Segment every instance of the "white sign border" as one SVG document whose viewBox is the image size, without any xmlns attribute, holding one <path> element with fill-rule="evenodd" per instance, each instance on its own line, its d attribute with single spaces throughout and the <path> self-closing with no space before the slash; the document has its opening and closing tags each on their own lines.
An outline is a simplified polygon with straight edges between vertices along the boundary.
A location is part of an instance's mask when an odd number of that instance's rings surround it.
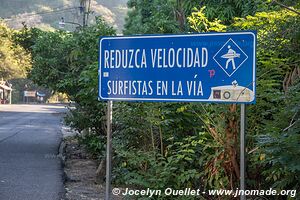
<svg viewBox="0 0 300 200">
<path fill-rule="evenodd" d="M 159 38 L 166 37 L 170 38 L 179 37 L 193 37 L 197 36 L 202 37 L 202 36 L 227 35 L 249 35 L 249 34 L 253 36 L 253 75 L 252 79 L 253 91 L 255 97 L 256 91 L 255 85 L 256 83 L 256 72 L 255 68 L 256 64 L 256 53 L 255 55 L 256 49 L 256 35 L 252 32 L 247 31 L 243 31 L 241 32 L 234 32 L 216 33 L 190 34 L 184 35 L 180 34 L 176 35 L 144 35 L 128 36 L 124 36 L 104 37 L 99 40 L 99 56 L 98 63 L 99 61 L 98 70 L 98 78 L 99 76 L 98 85 L 98 99 L 101 100 L 108 101 L 112 100 L 119 101 L 135 101 L 164 102 L 196 102 L 227 103 L 244 103 L 248 104 L 255 103 L 256 99 L 256 96 L 252 101 L 248 102 L 240 101 L 233 101 L 235 100 L 229 101 L 214 101 L 207 99 L 172 99 L 152 98 L 122 98 L 124 97 L 118 98 L 106 98 L 101 96 L 101 79 L 100 77 L 102 73 L 101 68 L 101 55 L 102 41 L 107 40 L 129 39 L 136 38 Z M 251 84 L 250 82 L 249 85 Z"/>
</svg>

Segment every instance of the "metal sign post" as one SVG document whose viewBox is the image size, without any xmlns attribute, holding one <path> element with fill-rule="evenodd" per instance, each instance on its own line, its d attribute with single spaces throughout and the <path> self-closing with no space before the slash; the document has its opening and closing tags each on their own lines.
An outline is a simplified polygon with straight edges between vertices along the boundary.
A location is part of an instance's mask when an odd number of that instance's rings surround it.
<svg viewBox="0 0 300 200">
<path fill-rule="evenodd" d="M 107 155 L 106 160 L 106 193 L 105 200 L 110 200 L 111 192 L 111 173 L 112 163 L 111 165 L 112 157 L 112 119 L 112 115 L 113 111 L 112 107 L 113 103 L 112 101 L 108 101 L 107 106 L 107 147 L 106 151 Z"/>
<path fill-rule="evenodd" d="M 240 128 L 240 190 L 244 192 L 243 193 L 245 192 L 245 170 L 246 166 L 245 159 L 245 132 L 246 110 L 246 106 L 245 104 L 241 104 L 241 111 Z M 241 195 L 240 198 L 241 200 L 245 200 L 246 198 L 246 196 L 245 195 Z"/>
<path fill-rule="evenodd" d="M 98 94 L 99 100 L 108 101 L 107 138 L 106 200 L 109 200 L 111 192 L 111 148 L 112 132 L 111 128 L 112 122 L 112 101 L 116 100 L 120 101 L 163 102 L 203 102 L 226 103 L 241 103 L 241 127 L 240 182 L 240 189 L 245 190 L 245 104 L 255 104 L 256 88 L 255 84 L 256 74 L 256 47 L 257 35 L 256 31 L 244 31 L 242 32 L 212 33 L 176 35 L 162 35 L 128 36 L 101 37 L 99 41 L 99 66 L 98 73 L 99 79 Z M 240 198 L 245 200 L 245 195 Z"/>
</svg>

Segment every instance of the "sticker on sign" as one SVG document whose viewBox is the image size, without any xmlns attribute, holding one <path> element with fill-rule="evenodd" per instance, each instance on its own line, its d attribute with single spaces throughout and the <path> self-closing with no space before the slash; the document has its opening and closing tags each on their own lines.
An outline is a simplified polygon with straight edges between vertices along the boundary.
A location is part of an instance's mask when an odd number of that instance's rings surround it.
<svg viewBox="0 0 300 200">
<path fill-rule="evenodd" d="M 99 39 L 99 100 L 125 101 L 162 101 L 185 102 L 250 103 L 255 103 L 255 79 L 256 57 L 256 31 L 249 31 L 247 32 L 214 33 L 179 35 L 163 35 L 129 36 L 103 37 Z"/>
</svg>

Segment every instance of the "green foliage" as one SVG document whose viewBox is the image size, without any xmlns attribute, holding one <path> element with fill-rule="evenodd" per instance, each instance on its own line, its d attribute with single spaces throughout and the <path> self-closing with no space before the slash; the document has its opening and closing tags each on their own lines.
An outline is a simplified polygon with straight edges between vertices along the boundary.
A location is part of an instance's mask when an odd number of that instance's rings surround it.
<svg viewBox="0 0 300 200">
<path fill-rule="evenodd" d="M 203 170 L 203 160 L 199 158 L 203 151 L 202 146 L 206 138 L 202 132 L 194 136 L 188 136 L 182 141 L 171 144 L 167 146 L 167 155 L 163 156 L 153 151 L 144 151 L 132 148 L 128 149 L 121 148 L 123 143 L 121 141 L 115 143 L 116 151 L 116 159 L 119 163 L 117 168 L 115 170 L 117 177 L 117 182 L 124 183 L 132 187 L 143 188 L 159 189 L 171 187 L 177 189 L 196 187 L 203 188 L 203 186 L 200 177 Z M 170 197 L 163 196 L 155 199 L 173 199 L 176 197 Z M 189 197 L 185 197 L 186 200 Z"/>
<path fill-rule="evenodd" d="M 50 87 L 52 90 L 66 93 L 71 96 L 77 94 L 81 88 L 78 88 L 79 74 L 97 60 L 97 49 L 99 36 L 106 35 L 111 35 L 115 34 L 115 30 L 104 22 L 102 18 L 97 18 L 97 23 L 78 32 L 72 33 L 62 31 L 48 32 L 44 32 L 36 41 L 33 47 L 33 68 L 30 72 L 29 77 L 39 85 Z"/>
<path fill-rule="evenodd" d="M 213 31 L 218 32 L 222 32 L 226 30 L 226 26 L 222 24 L 221 25 L 221 21 L 217 19 L 212 20 L 214 21 L 209 21 L 205 15 L 204 11 L 206 7 L 203 7 L 199 10 L 195 10 L 195 11 L 191 13 L 191 16 L 187 18 L 191 28 L 197 32 L 209 32 Z"/>
<path fill-rule="evenodd" d="M 227 25 L 234 23 L 234 17 L 240 17 L 244 18 L 248 16 L 253 16 L 257 13 L 262 12 L 279 11 L 283 8 L 278 5 L 274 3 L 270 0 L 253 0 L 249 1 L 239 0 L 201 0 L 203 1 L 198 1 L 201 7 L 206 6 L 207 8 L 205 13 L 209 20 L 216 19 L 216 18 L 220 20 Z M 277 1 L 288 6 L 299 6 L 299 2 L 291 0 L 281 0 Z"/>
<path fill-rule="evenodd" d="M 165 1 L 166 0 L 153 0 L 149 1 L 141 0 L 128 0 L 128 7 L 131 9 L 128 13 L 128 17 L 126 18 L 125 29 L 123 32 L 126 35 L 134 34 L 165 33 L 171 33 L 178 32 L 179 28 L 178 24 L 176 21 L 174 14 L 175 11 L 173 1 L 169 0 Z"/>
<path fill-rule="evenodd" d="M 300 29 L 299 17 L 295 13 L 285 10 L 280 11 L 262 12 L 255 15 L 244 18 L 237 18 L 232 27 L 233 29 L 240 28 L 245 30 L 254 29 L 258 31 L 257 73 L 257 104 L 249 108 L 248 133 L 250 134 L 248 146 L 254 151 L 249 155 L 250 163 L 249 169 L 250 183 L 255 187 L 271 187 L 279 189 L 295 189 L 299 190 L 298 178 L 299 174 L 298 168 L 300 163 L 295 157 L 299 152 L 299 144 L 297 144 L 299 130 L 295 129 L 282 131 L 291 123 L 293 123 L 292 117 L 295 113 L 295 119 L 298 119 L 295 111 L 299 106 L 299 85 L 291 86 L 290 91 L 285 95 L 286 78 L 299 64 L 300 46 L 299 33 Z"/>
<path fill-rule="evenodd" d="M 131 147 L 141 147 L 145 150 L 159 150 L 161 153 L 167 145 L 162 142 L 170 138 L 175 141 L 182 139 L 186 136 L 195 134 L 203 129 L 202 124 L 197 118 L 193 118 L 194 116 L 190 109 L 190 104 L 160 103 L 118 103 L 115 107 L 115 115 L 114 115 L 116 130 L 115 129 L 116 134 L 123 138 L 125 143 L 128 140 Z"/>
<path fill-rule="evenodd" d="M 98 59 L 98 40 L 100 36 L 114 35 L 115 31 L 112 27 L 108 26 L 101 18 L 97 18 L 97 24 L 87 27 L 77 32 L 72 33 L 60 31 L 50 32 L 42 32 L 35 42 L 32 48 L 33 54 L 33 67 L 29 76 L 35 83 L 52 89 L 53 91 L 66 93 L 70 99 L 76 101 L 76 110 L 71 110 L 66 119 L 66 123 L 79 131 L 88 129 L 95 133 L 102 134 L 104 130 L 103 122 L 105 114 L 104 108 L 104 104 L 97 100 L 97 81 L 98 67 L 96 62 Z"/>
<path fill-rule="evenodd" d="M 245 30 L 254 29 L 258 31 L 259 39 L 259 51 L 267 51 L 270 55 L 275 53 L 283 55 L 282 57 L 294 57 L 293 54 L 298 54 L 300 49 L 299 45 L 300 39 L 299 20 L 299 16 L 297 14 L 287 10 L 281 10 L 283 11 L 260 12 L 253 16 L 248 16 L 245 18 L 236 18 L 233 27 L 237 27 L 240 29 Z"/>
<path fill-rule="evenodd" d="M 118 166 L 126 165 L 126 167 L 117 168 L 118 174 L 115 181 L 127 184 L 131 183 L 135 187 L 145 187 L 154 183 L 148 182 L 148 176 L 154 176 L 158 180 L 162 180 L 162 184 L 166 182 L 175 186 L 181 186 L 213 188 L 227 188 L 229 183 L 233 181 L 234 172 L 230 166 L 231 159 L 237 159 L 230 157 L 228 152 L 235 148 L 236 143 L 231 143 L 225 132 L 227 125 L 224 115 L 233 116 L 237 117 L 228 111 L 226 106 L 218 106 L 184 103 L 119 103 L 115 105 L 114 120 L 115 127 L 114 146 L 116 149 L 116 160 L 118 160 Z M 199 178 L 198 182 L 189 182 L 189 177 L 186 173 L 195 168 L 195 176 Z M 167 179 L 160 176 L 150 168 L 162 170 L 171 171 Z M 163 167 L 175 167 L 174 172 L 183 182 L 176 182 L 180 180 L 173 177 L 171 169 L 163 169 L 155 165 L 163 165 Z M 147 167 L 144 171 L 136 166 L 143 162 L 147 163 Z M 130 183 L 136 179 L 144 181 L 142 182 Z M 139 158 L 133 157 L 133 155 L 139 155 Z M 129 164 L 132 162 L 137 163 L 135 165 Z M 127 173 L 131 176 L 122 176 Z M 153 163 L 152 159 L 157 159 Z M 186 164 L 180 163 L 184 161 Z M 180 169 L 176 171 L 176 167 Z"/>
<path fill-rule="evenodd" d="M 300 176 L 300 160 L 297 159 L 300 152 L 300 104 L 299 106 L 300 98 L 300 80 L 298 83 L 291 87 L 286 94 L 282 94 L 283 98 L 283 109 L 280 109 L 279 112 L 274 115 L 274 119 L 265 124 L 265 134 L 260 135 L 258 140 L 261 148 L 261 152 L 264 156 L 263 162 L 266 167 L 265 173 L 267 182 L 273 183 L 272 187 L 280 189 L 294 189 L 299 190 L 300 188 L 299 180 Z"/>
<path fill-rule="evenodd" d="M 252 15 L 258 11 L 262 11 L 268 9 L 269 6 L 265 0 L 243 1 L 245 0 L 225 0 L 221 1 L 217 0 L 192 0 L 188 1 L 184 0 L 166 0 L 168 1 L 156 0 L 147 1 L 141 0 L 129 0 L 128 3 L 129 10 L 125 25 L 124 34 L 129 35 L 129 34 L 169 33 L 186 32 L 192 29 L 199 31 L 213 31 L 224 30 L 225 28 L 222 24 L 228 25 L 233 21 L 234 17 L 243 17 L 248 15 Z M 188 20 L 192 26 L 190 27 L 186 20 Z M 198 18 L 197 22 L 193 20 Z M 205 12 L 202 10 L 206 7 Z M 194 10 L 200 9 L 198 12 Z"/>
<path fill-rule="evenodd" d="M 28 28 L 28 26 L 24 23 L 23 22 L 23 27 L 21 30 L 14 32 L 13 36 L 13 40 L 18 44 L 20 45 L 26 50 L 31 53 L 32 53 L 32 50 L 33 46 L 36 42 L 36 41 L 41 34 L 44 32 L 37 28 Z"/>
<path fill-rule="evenodd" d="M 8 79 L 15 78 L 22 78 L 26 76 L 27 71 L 31 66 L 30 60 L 30 56 L 26 50 L 24 49 L 19 45 L 14 42 L 13 37 L 14 31 L 9 28 L 1 21 L 0 22 L 0 78 Z"/>
<path fill-rule="evenodd" d="M 299 163 L 299 159 L 294 159 L 298 153 L 299 129 L 296 128 L 295 133 L 290 137 L 281 134 L 280 128 L 279 121 L 287 127 L 290 123 L 291 117 L 287 118 L 288 114 L 285 110 L 290 110 L 288 103 L 285 103 L 282 98 L 283 92 L 283 83 L 287 74 L 298 66 L 299 60 L 299 18 L 295 13 L 284 10 L 279 12 L 264 12 L 258 13 L 254 16 L 248 16 L 246 19 L 242 18 L 236 19 L 235 23 L 228 28 L 229 30 L 252 29 L 258 30 L 258 45 L 257 72 L 258 76 L 257 83 L 257 105 L 249 107 L 248 133 L 248 148 L 253 149 L 253 153 L 249 154 L 249 184 L 256 188 L 267 188 L 271 186 L 278 189 L 287 189 L 291 188 L 299 190 L 299 186 L 297 182 L 299 175 L 298 167 Z M 214 119 L 214 123 L 211 124 L 210 120 L 202 114 L 199 115 L 204 122 L 216 128 L 218 135 L 210 144 L 209 139 L 205 145 L 211 144 L 212 154 L 203 154 L 205 162 L 210 167 L 206 174 L 201 174 L 202 178 L 207 177 L 206 182 L 213 188 L 226 188 L 230 183 L 230 176 L 228 172 L 227 159 L 222 153 L 228 149 L 228 145 L 222 132 L 226 126 L 222 125 L 222 116 L 227 116 L 231 113 L 225 113 L 223 106 L 218 106 L 218 108 L 212 108 L 208 109 L 210 118 Z M 203 7 L 200 11 L 194 13 L 188 18 L 192 28 L 198 31 L 209 31 L 209 21 L 205 16 Z M 294 101 L 291 94 L 286 97 L 287 102 L 299 102 L 299 93 L 294 90 L 293 95 L 298 96 Z M 261 143 L 255 143 L 257 138 L 261 139 L 262 134 L 265 140 L 259 140 Z M 257 146 L 260 146 L 259 150 L 255 150 Z M 294 108 L 300 105 L 294 104 Z M 277 113 L 281 113 L 278 117 Z M 266 183 L 265 178 L 268 180 Z"/>
<path fill-rule="evenodd" d="M 100 134 L 90 133 L 85 133 L 83 134 L 77 135 L 78 142 L 83 145 L 84 145 L 88 152 L 90 153 L 96 158 L 100 159 L 99 155 L 105 155 L 105 137 L 98 135 Z"/>
<path fill-rule="evenodd" d="M 67 64 L 67 54 L 70 50 L 70 45 L 66 45 L 67 43 L 71 43 L 72 38 L 71 34 L 64 32 L 59 31 L 55 32 L 45 32 L 38 38 L 33 47 L 33 67 L 29 74 L 29 78 L 39 85 L 51 88 L 52 90 L 60 92 L 65 92 L 65 89 L 60 87 L 61 86 L 57 84 L 64 81 L 65 76 L 70 70 Z"/>
<path fill-rule="evenodd" d="M 223 1 L 215 0 L 204 0 L 200 1 L 194 0 L 189 5 L 189 10 L 188 15 L 192 10 L 192 8 L 206 7 L 205 11 L 205 15 L 206 15 L 208 20 L 211 21 L 215 19 L 217 19 L 221 20 L 224 24 L 228 25 L 233 22 L 232 21 L 234 17 L 244 17 L 249 15 L 253 15 L 258 11 L 262 11 L 267 9 L 268 5 L 265 0 L 254 0 L 250 1 L 238 0 L 221 0 Z"/>
<path fill-rule="evenodd" d="M 72 127 L 80 132 L 86 129 L 91 129 L 91 131 L 100 134 L 104 134 L 105 107 L 104 103 L 98 101 L 97 98 L 97 65 L 91 65 L 90 67 L 83 71 L 79 77 L 78 83 L 78 87 L 80 88 L 79 92 L 71 97 L 77 102 L 76 110 L 70 110 L 69 116 L 65 119 L 66 123 Z"/>
<path fill-rule="evenodd" d="M 83 32 L 78 32 L 74 34 L 73 39 L 76 46 L 70 51 L 68 56 L 69 64 L 68 66 L 71 71 L 66 77 L 63 82 L 58 84 L 59 87 L 66 88 L 66 92 L 71 96 L 71 98 L 77 102 L 77 109 L 72 111 L 67 123 L 80 131 L 87 129 L 91 129 L 91 131 L 100 134 L 104 134 L 104 129 L 103 120 L 105 120 L 105 108 L 104 103 L 99 102 L 97 94 L 98 92 L 97 88 L 98 84 L 98 66 L 96 62 L 98 55 L 98 40 L 99 36 L 108 35 L 114 35 L 115 31 L 112 27 L 108 26 L 103 20 L 99 18 L 96 25 L 84 29 Z"/>
</svg>

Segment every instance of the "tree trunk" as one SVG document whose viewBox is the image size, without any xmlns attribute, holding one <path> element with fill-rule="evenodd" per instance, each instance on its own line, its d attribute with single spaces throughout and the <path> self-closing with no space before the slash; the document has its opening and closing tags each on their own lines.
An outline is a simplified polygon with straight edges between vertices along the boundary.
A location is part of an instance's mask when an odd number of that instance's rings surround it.
<svg viewBox="0 0 300 200">
<path fill-rule="evenodd" d="M 239 165 L 237 159 L 237 152 L 238 144 L 237 140 L 238 136 L 238 121 L 235 114 L 237 110 L 237 105 L 235 104 L 229 106 L 230 115 L 228 119 L 226 130 L 226 150 L 228 157 L 229 155 L 229 160 L 231 164 L 231 169 L 228 169 L 232 175 L 233 173 L 238 180 L 240 178 L 240 174 Z"/>
</svg>

